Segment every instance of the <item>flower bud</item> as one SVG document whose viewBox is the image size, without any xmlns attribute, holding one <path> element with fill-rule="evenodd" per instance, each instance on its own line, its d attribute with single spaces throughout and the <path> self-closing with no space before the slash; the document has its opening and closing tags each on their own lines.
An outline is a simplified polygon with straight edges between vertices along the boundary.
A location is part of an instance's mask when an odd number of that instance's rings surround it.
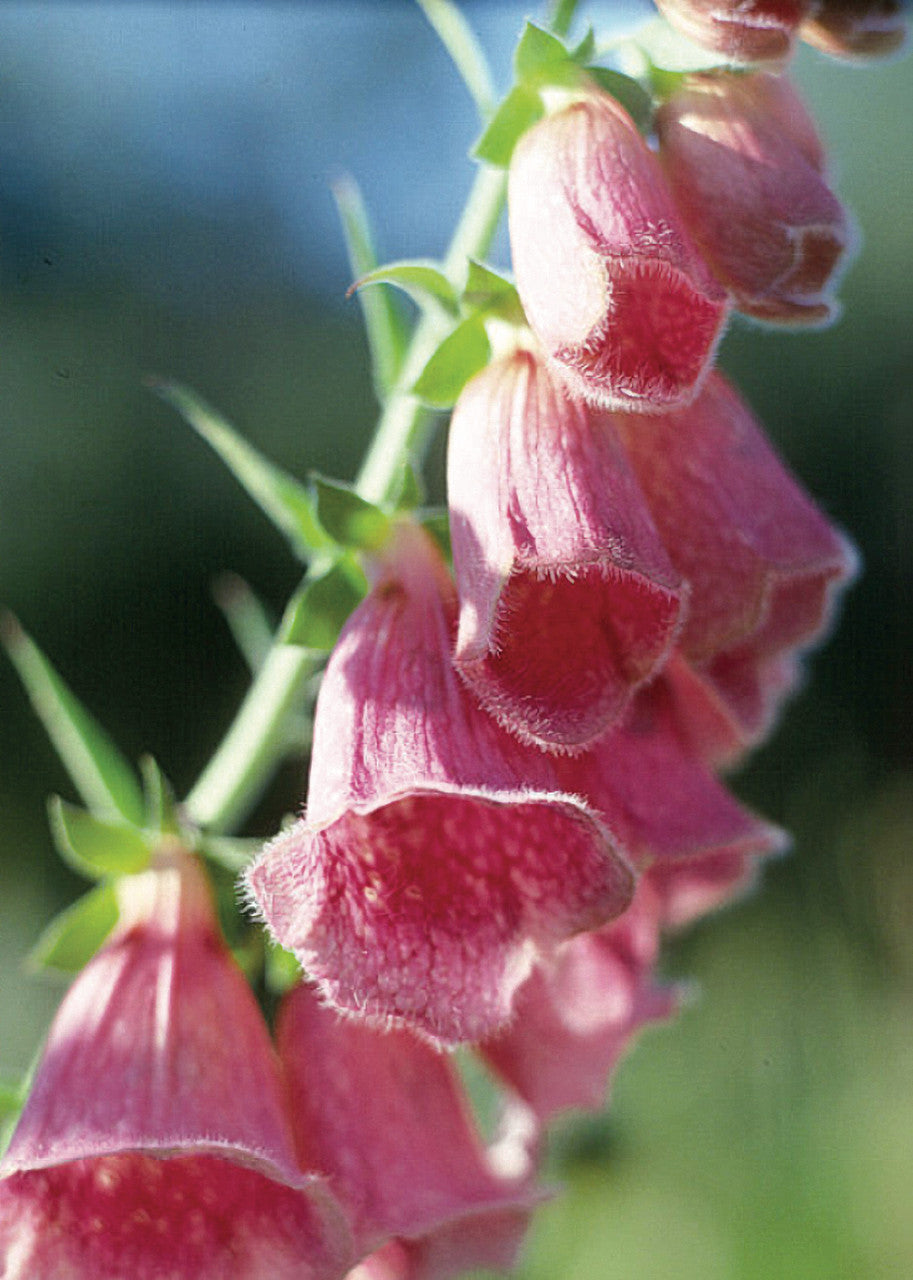
<svg viewBox="0 0 913 1280">
<path fill-rule="evenodd" d="M 511 159 L 508 195 L 511 250 L 517 286 L 530 326 L 571 387 L 580 395 L 604 406 L 659 411 L 689 402 L 710 365 L 727 314 L 727 298 L 702 259 L 680 217 L 657 162 L 628 115 L 613 98 L 594 94 L 545 118 L 523 135 Z"/>
<path fill-rule="evenodd" d="M 662 106 L 655 117 L 661 160 L 684 221 L 718 277 L 732 293 L 736 307 L 745 314 L 773 323 L 819 325 L 833 319 L 837 307 L 831 295 L 854 239 L 845 211 L 825 181 L 823 151 L 812 121 L 797 93 L 786 79 L 762 72 L 752 75 L 712 74 L 691 76 Z"/>
<path fill-rule="evenodd" d="M 597 738 L 620 716 L 634 689 L 651 677 L 664 661 L 678 632 L 683 588 L 659 538 L 646 503 L 607 413 L 562 390 L 541 360 L 530 351 L 518 351 L 489 366 L 465 387 L 449 427 L 448 484 L 454 565 L 460 608 L 455 663 L 484 706 L 521 738 L 551 748 L 581 748 Z"/>
<path fill-rule="evenodd" d="M 803 39 L 825 53 L 837 58 L 864 59 L 888 56 L 902 49 L 907 39 L 906 5 L 903 0 L 815 0 L 810 13 L 799 31 Z"/>
<path fill-rule="evenodd" d="M 693 41 L 734 61 L 749 62 L 782 61 L 790 55 L 797 29 L 812 0 L 655 0 L 659 10 L 676 29 Z"/>
<path fill-rule="evenodd" d="M 383 1023 L 408 1024 L 436 1041 L 450 1044 L 486 1035 L 509 1018 L 513 994 L 539 955 L 551 951 L 565 936 L 606 923 L 627 907 L 633 888 L 632 872 L 589 808 L 557 785 L 551 756 L 520 745 L 477 705 L 451 665 L 456 610 L 453 588 L 439 553 L 422 529 L 402 522 L 375 566 L 376 584 L 346 624 L 328 663 L 316 709 L 307 815 L 266 847 L 247 876 L 252 896 L 280 944 L 294 951 L 332 1005 Z"/>
<path fill-rule="evenodd" d="M 53 1023 L 28 1101 L 0 1168 L 0 1270 L 6 1280 L 161 1280 L 224 1280 L 339 1280 L 355 1259 L 353 1242 L 339 1206 L 317 1172 L 304 1173 L 298 1164 L 278 1067 L 260 1011 L 242 975 L 218 938 L 207 886 L 189 855 L 181 852 L 144 873 L 119 880 L 120 918 L 113 934 L 74 982 Z"/>
</svg>

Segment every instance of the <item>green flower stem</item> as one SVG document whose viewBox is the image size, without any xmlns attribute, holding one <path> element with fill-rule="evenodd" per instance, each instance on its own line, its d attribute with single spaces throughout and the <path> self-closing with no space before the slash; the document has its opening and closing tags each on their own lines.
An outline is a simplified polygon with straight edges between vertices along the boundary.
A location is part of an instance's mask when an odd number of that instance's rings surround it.
<svg viewBox="0 0 913 1280">
<path fill-rule="evenodd" d="M 407 351 L 397 386 L 388 400 L 356 481 L 356 487 L 361 496 L 372 502 L 381 503 L 390 498 L 405 462 L 423 451 L 433 414 L 409 391 L 447 331 L 447 318 L 428 312 L 418 324 Z M 506 178 L 503 171 L 483 166 L 478 171 L 465 208 L 444 261 L 445 274 L 460 281 L 468 259 L 483 257 L 487 252 L 503 211 L 506 191 Z"/>
<path fill-rule="evenodd" d="M 256 801 L 287 749 L 289 720 L 296 714 L 304 688 L 317 667 L 317 660 L 311 651 L 276 640 L 272 645 L 226 735 L 184 802 L 184 812 L 193 823 L 216 834 L 234 831 Z M 409 390 L 446 331 L 443 320 L 427 317 L 418 323 L 406 354 L 401 377 L 382 414 L 356 484 L 359 493 L 369 501 L 382 502 L 390 496 L 406 460 L 422 451 L 433 417 Z M 483 257 L 487 252 L 504 207 L 506 185 L 504 173 L 483 166 L 478 172 L 444 262 L 449 276 L 462 274 L 468 257 Z"/>
</svg>

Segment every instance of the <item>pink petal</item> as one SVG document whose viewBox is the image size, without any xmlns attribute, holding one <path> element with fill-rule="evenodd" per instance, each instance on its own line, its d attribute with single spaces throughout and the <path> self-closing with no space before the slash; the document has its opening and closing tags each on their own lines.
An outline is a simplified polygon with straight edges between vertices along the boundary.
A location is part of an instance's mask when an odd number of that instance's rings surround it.
<svg viewBox="0 0 913 1280">
<path fill-rule="evenodd" d="M 450 427 L 448 482 L 455 575 L 461 604 L 455 664 L 485 707 L 520 738 L 548 747 L 582 747 L 600 735 L 622 711 L 634 689 L 661 666 L 677 633 L 681 589 L 607 414 L 566 395 L 531 351 L 519 351 L 489 366 L 463 390 Z"/>
<path fill-rule="evenodd" d="M 801 38 L 830 56 L 855 60 L 890 56 L 904 47 L 907 37 L 907 7 L 903 0 L 817 0 L 800 30 Z"/>
<path fill-rule="evenodd" d="M 406 1031 L 380 1032 L 320 1005 L 313 991 L 302 985 L 285 998 L 276 1035 L 288 1080 L 302 1159 L 325 1173 L 352 1211 L 360 1249 L 372 1251 L 394 1236 L 402 1247 L 382 1253 L 372 1266 L 375 1273 L 437 1279 L 469 1267 L 512 1265 L 531 1211 L 540 1198 L 526 1179 L 497 1177 L 476 1132 L 452 1062 Z"/>
<path fill-rule="evenodd" d="M 545 118 L 524 135 L 513 154 L 509 177 L 509 213 L 511 249 L 518 290 L 531 327 L 572 387 L 584 397 L 609 407 L 660 411 L 690 402 L 709 366 L 728 311 L 725 295 L 704 264 L 679 216 L 657 162 L 624 110 L 608 96 L 593 95 Z"/>
<path fill-rule="evenodd" d="M 781 61 L 789 57 L 797 27 L 809 6 L 808 0 L 656 0 L 657 6 L 670 23 L 690 39 L 731 59 L 744 62 Z"/>
<path fill-rule="evenodd" d="M 646 888 L 655 896 L 660 924 L 666 929 L 680 929 L 711 912 L 740 899 L 755 886 L 760 863 L 746 852 L 737 850 L 723 850 L 716 853 L 677 862 L 657 863 L 645 873 Z M 769 852 L 782 852 L 785 845 Z"/>
<path fill-rule="evenodd" d="M 799 96 L 784 77 L 762 73 L 747 75 L 693 75 L 660 107 L 656 121 L 662 163 L 685 223 L 717 275 L 734 296 L 736 308 L 755 317 L 779 323 L 819 324 L 832 318 L 836 308 L 831 293 L 854 240 L 844 210 L 824 179 L 822 150 L 812 122 Z"/>
<path fill-rule="evenodd" d="M 684 657 L 698 664 L 753 637 L 764 639 L 767 651 L 812 642 L 829 621 L 835 586 L 850 579 L 856 564 L 848 541 L 833 527 L 778 458 L 744 403 L 718 373 L 712 375 L 695 404 L 672 415 L 616 415 L 615 423 L 673 563 L 690 585 L 689 613 L 679 641 Z"/>
<path fill-rule="evenodd" d="M 218 937 L 206 882 L 191 856 L 161 853 L 154 870 L 119 880 L 120 918 L 111 937 L 74 982 L 55 1019 L 23 1114 L 0 1166 L 0 1251 L 10 1276 L 112 1280 L 126 1275 L 222 1278 L 237 1256 L 238 1277 L 339 1277 L 351 1262 L 351 1241 L 340 1210 L 316 1174 L 303 1173 L 297 1161 L 277 1065 L 263 1020 L 248 986 Z"/>
<path fill-rule="evenodd" d="M 590 810 L 576 797 L 560 793 L 550 757 L 521 746 L 476 705 L 453 670 L 450 655 L 455 619 L 452 589 L 436 548 L 419 529 L 402 525 L 370 595 L 349 619 L 327 667 L 316 713 L 307 816 L 266 847 L 248 875 L 249 889 L 276 938 L 295 953 L 334 1006 L 377 1019 L 407 1022 L 432 1038 L 448 1043 L 477 1038 L 508 1019 L 512 995 L 536 957 L 575 932 L 603 924 L 624 910 L 632 893 L 632 873 Z"/>
</svg>

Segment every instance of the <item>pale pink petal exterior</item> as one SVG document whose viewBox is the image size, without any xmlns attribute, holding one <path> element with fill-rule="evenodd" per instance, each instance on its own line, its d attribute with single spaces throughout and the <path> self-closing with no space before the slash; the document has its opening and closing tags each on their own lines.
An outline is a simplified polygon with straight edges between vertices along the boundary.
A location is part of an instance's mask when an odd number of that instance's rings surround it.
<svg viewBox="0 0 913 1280">
<path fill-rule="evenodd" d="M 712 74 L 691 76 L 658 110 L 656 120 L 660 159 L 682 216 L 702 252 L 742 313 L 777 324 L 821 325 L 832 319 L 837 308 L 832 293 L 855 240 L 846 213 L 826 181 L 822 148 L 812 120 L 800 98 L 786 78 L 765 73 L 748 75 Z"/>
<path fill-rule="evenodd" d="M 294 951 L 332 1005 L 380 1021 L 409 1024 L 434 1039 L 449 1044 L 486 1035 L 509 1017 L 512 997 L 536 958 L 572 934 L 607 923 L 627 906 L 633 890 L 632 872 L 591 810 L 557 786 L 551 757 L 520 745 L 475 703 L 450 663 L 456 618 L 452 586 L 439 553 L 422 529 L 403 523 L 377 569 L 377 583 L 344 628 L 327 668 L 317 705 L 307 815 L 267 846 L 247 876 L 252 897 L 279 942 Z"/>
<path fill-rule="evenodd" d="M 607 413 L 564 391 L 535 353 L 522 349 L 491 364 L 464 388 L 451 421 L 448 458 L 448 491 L 455 577 L 460 602 L 455 664 L 483 705 L 520 738 L 550 749 L 578 749 L 592 742 L 617 720 L 635 689 L 657 671 L 668 655 L 678 631 L 684 590 L 660 540 L 641 491 Z"/>
<path fill-rule="evenodd" d="M 642 881 L 632 905 L 620 920 L 602 929 L 567 941 L 553 959 L 538 966 L 518 993 L 514 1019 L 506 1030 L 482 1043 L 479 1050 L 487 1062 L 532 1108 L 543 1125 L 560 1112 L 572 1108 L 599 1109 L 604 1103 L 610 1073 L 647 1025 L 668 1019 L 676 1011 L 676 991 L 658 984 L 651 975 L 658 951 L 660 919 L 650 890 Z"/>
<path fill-rule="evenodd" d="M 607 407 L 659 412 L 691 401 L 709 367 L 728 311 L 727 297 L 698 252 L 676 208 L 658 162 L 621 106 L 607 95 L 592 95 L 545 118 L 523 135 L 511 159 L 508 196 L 511 251 L 517 286 L 529 323 L 557 369 L 579 395 Z"/>
<path fill-rule="evenodd" d="M 406 1030 L 382 1032 L 321 1006 L 313 989 L 302 985 L 286 997 L 277 1027 L 277 1044 L 286 1071 L 301 1161 L 324 1172 L 352 1212 L 359 1252 L 381 1251 L 364 1265 L 369 1276 L 404 1276 L 411 1280 L 441 1280 L 472 1267 L 512 1267 L 532 1209 L 542 1200 L 527 1176 L 507 1178 L 495 1173 L 479 1138 L 452 1061 Z"/>
<path fill-rule="evenodd" d="M 303 1173 L 296 1158 L 277 1062 L 253 995 L 218 937 L 203 875 L 187 854 L 177 852 L 146 873 L 117 882 L 122 914 L 112 936 L 73 984 L 55 1020 L 26 1107 L 0 1166 L 0 1271 L 6 1280 L 145 1280 L 335 1280 L 353 1261 L 352 1241 L 340 1208 L 317 1173 Z"/>
<path fill-rule="evenodd" d="M 782 62 L 791 54 L 797 29 L 810 5 L 810 0 L 656 0 L 657 6 L 670 23 L 691 40 L 732 60 L 742 62 Z"/>
</svg>

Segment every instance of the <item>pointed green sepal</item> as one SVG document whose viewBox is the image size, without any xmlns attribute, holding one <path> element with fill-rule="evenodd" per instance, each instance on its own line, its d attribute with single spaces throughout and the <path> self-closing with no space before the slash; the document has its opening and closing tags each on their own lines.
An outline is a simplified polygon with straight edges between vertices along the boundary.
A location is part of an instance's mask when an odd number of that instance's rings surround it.
<svg viewBox="0 0 913 1280">
<path fill-rule="evenodd" d="M 320 652 L 329 652 L 334 646 L 343 625 L 355 607 L 360 603 L 367 591 L 367 582 L 363 572 L 352 556 L 343 554 L 324 574 L 307 580 L 290 605 L 283 623 L 282 641 L 290 645 L 297 645 Z"/>
<path fill-rule="evenodd" d="M 474 147 L 472 153 L 477 159 L 497 167 L 508 167 L 514 149 L 522 134 L 544 115 L 544 107 L 540 94 L 534 89 L 524 84 L 519 84 L 512 89 L 504 99 Z"/>
<path fill-rule="evenodd" d="M 352 487 L 314 472 L 310 476 L 316 495 L 316 511 L 322 527 L 337 545 L 369 551 L 378 549 L 387 540 L 390 530 L 390 518 L 381 508 L 361 497 Z"/>
<path fill-rule="evenodd" d="M 88 892 L 75 903 L 57 916 L 45 929 L 29 956 L 29 964 L 34 967 L 57 970 L 68 974 L 79 972 L 102 944 L 117 922 L 119 909 L 116 892 L 112 882 L 103 882 Z"/>
<path fill-rule="evenodd" d="M 597 47 L 595 33 L 593 27 L 589 26 L 584 36 L 574 48 L 570 50 L 569 56 L 578 64 L 583 65 L 590 62 L 596 53 Z"/>
<path fill-rule="evenodd" d="M 156 761 L 151 755 L 144 755 L 140 760 L 140 766 L 144 787 L 146 810 L 146 825 L 149 829 L 162 835 L 179 835 L 181 826 L 178 815 L 177 802 L 173 788 Z"/>
<path fill-rule="evenodd" d="M 445 338 L 431 357 L 413 387 L 414 395 L 433 408 L 444 409 L 452 407 L 466 382 L 489 362 L 492 349 L 486 333 L 482 314 L 473 314 L 463 321 Z"/>
<path fill-rule="evenodd" d="M 616 99 L 629 114 L 640 131 L 646 133 L 651 128 L 653 115 L 653 101 L 649 92 L 635 79 L 612 69 L 596 66 L 585 67 L 587 75 L 597 83 L 599 87 Z"/>
<path fill-rule="evenodd" d="M 382 404 L 397 383 L 408 341 L 408 327 L 394 297 L 386 290 L 367 290 L 358 294 L 366 329 L 375 391 Z M 343 228 L 350 265 L 354 276 L 363 277 L 378 267 L 370 223 L 361 193 L 353 178 L 346 176 L 334 183 L 332 190 Z"/>
<path fill-rule="evenodd" d="M 266 951 L 264 975 L 267 987 L 272 993 L 278 996 L 284 994 L 302 978 L 302 968 L 293 953 L 270 942 Z"/>
<path fill-rule="evenodd" d="M 364 275 L 353 284 L 348 291 L 350 295 L 372 285 L 385 284 L 394 286 L 404 292 L 422 308 L 441 307 L 451 315 L 457 314 L 457 295 L 452 283 L 437 264 L 428 260 L 415 259 L 398 261 L 380 266 Z"/>
<path fill-rule="evenodd" d="M 576 74 L 574 63 L 563 42 L 551 33 L 528 20 L 514 53 L 514 68 L 517 81 L 533 87 L 548 84 L 575 82 Z"/>
<path fill-rule="evenodd" d="M 469 308 L 490 316 L 497 316 L 516 324 L 525 324 L 525 315 L 513 281 L 472 259 L 469 264 L 466 286 L 463 293 L 463 302 Z"/>
<path fill-rule="evenodd" d="M 36 714 L 41 721 L 80 795 L 91 810 L 101 817 L 121 817 L 136 825 L 142 825 L 144 814 L 142 793 L 135 773 L 105 732 L 85 709 L 47 659 L 12 615 L 5 614 L 0 622 L 0 637 L 20 677 Z"/>
<path fill-rule="evenodd" d="M 135 826 L 101 819 L 86 810 L 67 803 L 57 796 L 52 796 L 48 803 L 49 821 L 55 844 L 63 860 L 77 872 L 92 880 L 98 880 L 107 876 L 135 873 L 145 869 L 149 862 L 151 850 L 146 838 Z"/>
<path fill-rule="evenodd" d="M 177 384 L 149 379 L 146 383 L 179 413 L 187 422 L 216 452 L 242 486 L 276 527 L 285 535 L 296 555 L 305 562 L 327 545 L 328 541 L 318 521 L 310 494 L 304 485 L 261 455 L 225 420 L 192 391 Z"/>
</svg>

